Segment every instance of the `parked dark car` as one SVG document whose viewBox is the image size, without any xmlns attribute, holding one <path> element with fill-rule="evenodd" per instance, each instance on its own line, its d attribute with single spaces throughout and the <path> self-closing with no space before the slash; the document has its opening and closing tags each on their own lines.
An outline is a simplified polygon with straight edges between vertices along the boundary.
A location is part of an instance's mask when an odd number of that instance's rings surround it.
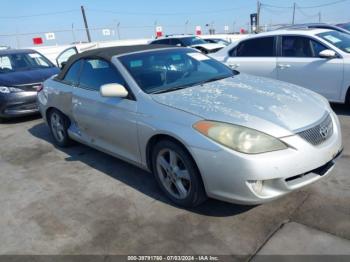
<svg viewBox="0 0 350 262">
<path fill-rule="evenodd" d="M 171 45 L 176 46 L 189 47 L 194 48 L 206 54 L 213 53 L 214 53 L 225 47 L 225 45 L 218 43 L 210 43 L 196 36 L 190 35 L 168 35 L 166 36 L 152 41 L 148 44 L 155 45 L 155 44 L 160 45 Z"/>
<path fill-rule="evenodd" d="M 203 38 L 206 42 L 211 43 L 215 43 L 222 44 L 226 46 L 227 46 L 231 43 L 230 42 L 220 38 Z"/>
<path fill-rule="evenodd" d="M 282 29 L 311 29 L 315 28 L 324 29 L 328 29 L 337 31 L 349 34 L 350 32 L 346 27 L 337 25 L 333 25 L 324 23 L 308 23 L 304 24 L 300 24 L 285 26 L 282 27 L 277 29 L 277 30 Z"/>
<path fill-rule="evenodd" d="M 346 30 L 350 33 L 350 22 L 347 23 L 337 24 L 337 26 L 342 28 Z"/>
<path fill-rule="evenodd" d="M 6 118 L 12 118 L 37 113 L 38 109 L 36 101 L 37 89 L 40 89 L 43 81 L 58 73 L 59 69 L 45 57 L 41 54 L 33 50 L 25 49 L 10 49 L 8 50 L 0 50 L 0 121 Z"/>
</svg>

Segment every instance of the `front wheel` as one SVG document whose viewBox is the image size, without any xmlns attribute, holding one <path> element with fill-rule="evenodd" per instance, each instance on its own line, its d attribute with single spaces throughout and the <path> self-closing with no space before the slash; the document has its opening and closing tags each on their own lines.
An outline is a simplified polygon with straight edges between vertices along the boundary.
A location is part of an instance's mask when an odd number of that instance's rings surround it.
<svg viewBox="0 0 350 262">
<path fill-rule="evenodd" d="M 158 183 L 165 194 L 175 203 L 180 206 L 187 207 L 193 207 L 199 205 L 207 199 L 201 177 L 192 158 L 186 150 L 181 146 L 174 142 L 166 140 L 163 140 L 155 145 L 152 156 L 153 172 Z"/>
<path fill-rule="evenodd" d="M 49 114 L 49 124 L 52 135 L 54 139 L 55 144 L 61 147 L 66 147 L 70 145 L 71 141 L 68 135 L 68 132 L 69 122 L 66 116 L 64 115 L 59 111 L 54 109 Z"/>
</svg>

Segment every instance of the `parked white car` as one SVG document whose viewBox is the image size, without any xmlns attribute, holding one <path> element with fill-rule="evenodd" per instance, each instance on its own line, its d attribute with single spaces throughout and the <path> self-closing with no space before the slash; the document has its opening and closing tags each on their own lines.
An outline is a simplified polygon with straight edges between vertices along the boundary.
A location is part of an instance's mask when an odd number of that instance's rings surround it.
<svg viewBox="0 0 350 262">
<path fill-rule="evenodd" d="M 218 60 L 227 64 L 232 68 L 245 73 L 272 78 L 299 85 L 312 90 L 326 97 L 329 101 L 341 103 L 350 102 L 350 35 L 337 31 L 326 29 L 287 29 L 263 33 L 235 42 L 211 56 Z"/>
<path fill-rule="evenodd" d="M 99 48 L 107 47 L 120 46 L 125 46 L 145 44 L 149 43 L 149 39 L 134 39 L 130 40 L 125 40 L 103 41 L 87 43 L 85 42 L 77 43 L 73 43 L 68 45 L 46 46 L 33 47 L 31 48 L 39 52 L 49 59 L 49 60 L 60 68 L 66 63 L 71 56 L 82 52 Z"/>
<path fill-rule="evenodd" d="M 149 44 L 155 44 L 160 45 L 158 44 L 167 45 L 178 46 L 195 48 L 205 54 L 214 53 L 225 47 L 225 45 L 220 43 L 211 43 L 207 42 L 203 39 L 196 36 L 190 35 L 172 35 L 170 36 L 166 36 L 155 40 L 150 42 Z"/>
</svg>

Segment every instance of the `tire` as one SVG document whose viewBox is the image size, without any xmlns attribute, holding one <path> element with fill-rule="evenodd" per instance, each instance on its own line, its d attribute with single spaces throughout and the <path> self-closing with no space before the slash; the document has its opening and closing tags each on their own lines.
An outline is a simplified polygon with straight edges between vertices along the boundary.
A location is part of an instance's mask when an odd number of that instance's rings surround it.
<svg viewBox="0 0 350 262">
<path fill-rule="evenodd" d="M 202 203 L 207 199 L 202 180 L 198 169 L 189 153 L 179 144 L 169 140 L 162 140 L 154 146 L 152 153 L 152 171 L 159 185 L 168 198 L 172 200 L 176 205 L 189 208 L 197 206 Z"/>
<path fill-rule="evenodd" d="M 349 108 L 350 106 L 350 87 L 349 87 L 345 101 L 345 103 Z"/>
<path fill-rule="evenodd" d="M 48 119 L 50 130 L 55 144 L 60 147 L 66 147 L 70 146 L 72 141 L 71 140 L 68 135 L 69 121 L 66 116 L 59 111 L 55 109 L 54 109 L 49 112 Z"/>
</svg>

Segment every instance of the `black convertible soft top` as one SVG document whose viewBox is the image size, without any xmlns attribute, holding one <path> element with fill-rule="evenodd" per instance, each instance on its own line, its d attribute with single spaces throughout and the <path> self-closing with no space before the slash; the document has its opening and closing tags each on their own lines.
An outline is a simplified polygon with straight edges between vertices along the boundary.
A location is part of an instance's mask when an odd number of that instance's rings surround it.
<svg viewBox="0 0 350 262">
<path fill-rule="evenodd" d="M 101 58 L 105 60 L 110 61 L 112 57 L 118 55 L 131 53 L 135 52 L 151 50 L 157 49 L 168 48 L 174 48 L 174 46 L 164 45 L 133 45 L 131 46 L 120 46 L 101 48 L 91 50 L 87 51 L 74 55 L 68 59 L 67 63 L 66 64 L 56 78 L 57 79 L 62 80 L 64 77 L 67 71 L 73 63 L 82 58 Z"/>
</svg>

